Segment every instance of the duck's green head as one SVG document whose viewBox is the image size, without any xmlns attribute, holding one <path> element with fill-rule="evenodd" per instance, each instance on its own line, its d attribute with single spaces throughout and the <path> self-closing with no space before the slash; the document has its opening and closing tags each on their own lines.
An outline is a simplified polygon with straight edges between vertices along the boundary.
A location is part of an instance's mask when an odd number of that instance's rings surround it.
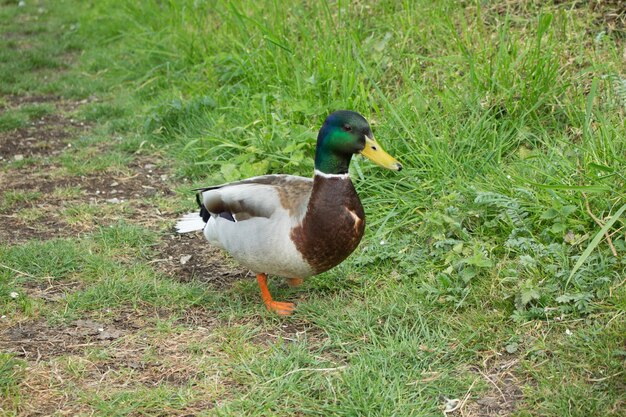
<svg viewBox="0 0 626 417">
<path fill-rule="evenodd" d="M 333 113 L 328 116 L 318 134 L 315 162 L 315 169 L 327 174 L 347 174 L 350 161 L 353 154 L 362 154 L 380 166 L 392 170 L 400 171 L 403 167 L 397 160 L 384 151 L 374 139 L 371 129 L 365 118 L 358 113 L 351 111 L 341 110 Z"/>
</svg>

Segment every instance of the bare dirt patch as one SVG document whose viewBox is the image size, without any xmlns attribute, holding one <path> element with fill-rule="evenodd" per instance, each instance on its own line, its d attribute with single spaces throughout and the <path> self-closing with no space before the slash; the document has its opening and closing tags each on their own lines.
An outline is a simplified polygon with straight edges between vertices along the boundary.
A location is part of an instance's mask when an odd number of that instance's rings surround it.
<svg viewBox="0 0 626 417">
<path fill-rule="evenodd" d="M 313 326 L 309 323 L 303 320 L 296 320 L 292 319 L 287 322 L 283 322 L 270 328 L 270 330 L 263 330 L 252 339 L 256 344 L 268 346 L 274 345 L 280 340 L 290 342 L 300 342 L 305 340 L 309 346 L 321 346 L 327 338 L 323 331 L 318 327 Z M 342 362 L 339 357 L 328 358 L 337 363 Z M 263 328 L 263 324 L 259 319 L 258 327 Z M 263 308 L 263 304 L 259 303 L 259 308 Z"/>
<path fill-rule="evenodd" d="M 230 265 L 222 251 L 208 244 L 200 233 L 194 234 L 172 235 L 161 243 L 158 250 L 160 254 L 157 267 L 163 272 L 175 279 L 182 282 L 198 281 L 209 284 L 217 288 L 229 287 L 235 282 L 248 276 L 249 272 L 243 268 Z"/>
<path fill-rule="evenodd" d="M 128 200 L 134 198 L 142 198 L 151 197 L 158 194 L 163 195 L 174 195 L 166 183 L 164 179 L 140 172 L 132 172 L 128 175 L 123 175 L 106 172 L 101 172 L 78 176 L 60 176 L 52 170 L 44 170 L 33 172 L 24 172 L 20 170 L 14 172 L 0 173 L 0 177 L 5 185 L 0 188 L 4 191 L 16 190 L 25 191 L 37 191 L 49 195 L 60 189 L 75 187 L 79 188 L 83 195 L 81 199 L 85 197 L 90 201 L 116 198 L 120 200 Z"/>
<path fill-rule="evenodd" d="M 125 175 L 105 172 L 79 176 L 61 176 L 52 169 L 0 171 L 0 192 L 37 192 L 36 197 L 15 202 L 0 213 L 0 217 L 6 227 L 0 228 L 0 241 L 15 243 L 23 242 L 32 239 L 45 239 L 76 236 L 90 231 L 99 226 L 115 223 L 120 220 L 119 216 L 106 216 L 90 221 L 69 224 L 65 211 L 70 207 L 82 204 L 86 204 L 103 213 L 119 212 L 124 213 L 130 220 L 149 227 L 163 221 L 155 207 L 150 204 L 149 199 L 158 196 L 169 196 L 174 194 L 168 186 L 166 174 L 155 175 L 152 169 L 137 170 Z M 41 215 L 30 214 L 28 220 L 19 212 L 23 210 L 34 210 Z"/>
<path fill-rule="evenodd" d="M 471 417 L 496 417 L 513 415 L 523 397 L 522 387 L 525 383 L 519 380 L 514 371 L 519 361 L 519 358 L 507 355 L 508 356 L 490 358 L 484 362 L 482 367 L 475 367 L 471 370 L 486 382 L 489 388 L 487 392 L 481 394 L 480 398 L 468 401 L 466 405 L 459 410 L 459 415 Z"/>
<path fill-rule="evenodd" d="M 76 236 L 78 232 L 73 231 L 72 227 L 60 219 L 52 217 L 46 217 L 42 212 L 42 217 L 32 224 L 28 224 L 13 214 L 0 214 L 0 221 L 3 225 L 0 229 L 0 243 L 22 243 L 36 239 L 52 239 L 71 235 Z"/>
<path fill-rule="evenodd" d="M 104 318 L 95 316 L 100 313 L 89 314 L 68 324 L 52 324 L 44 320 L 34 320 L 5 325 L 0 322 L 0 350 L 11 353 L 30 362 L 46 361 L 61 356 L 83 354 L 85 349 L 104 348 L 121 349 L 128 339 L 139 340 L 143 330 L 152 326 L 156 319 L 167 319 L 173 313 L 168 310 L 155 311 L 125 307 L 108 313 Z M 62 282 L 50 283 L 41 282 L 28 284 L 25 289 L 30 296 L 44 299 L 50 302 L 62 302 L 69 290 L 74 291 L 80 288 L 81 284 L 77 282 Z M 217 321 L 200 309 L 191 309 L 190 314 L 205 330 L 214 326 Z M 186 316 L 176 321 L 182 324 L 190 323 Z"/>
<path fill-rule="evenodd" d="M 84 131 L 89 127 L 87 123 L 66 116 L 65 112 L 71 111 L 88 102 L 88 100 L 76 101 L 63 101 L 54 96 L 9 96 L 4 98 L 10 105 L 0 109 L 0 113 L 26 105 L 39 104 L 49 104 L 54 105 L 55 111 L 30 121 L 27 126 L 4 132 L 0 132 L 0 161 L 5 160 L 9 161 L 29 157 L 55 156 L 61 154 L 66 147 L 69 139 Z"/>
<path fill-rule="evenodd" d="M 72 175 L 44 158 L 64 154 L 69 150 L 68 143 L 91 127 L 87 124 L 72 118 L 67 113 L 77 110 L 82 105 L 95 100 L 68 101 L 53 95 L 3 96 L 4 107 L 0 111 L 20 108 L 27 105 L 44 104 L 55 109 L 26 127 L 0 133 L 0 169 L 4 161 L 12 161 L 30 157 L 35 158 L 22 166 L 8 166 L 0 170 L 0 194 L 11 192 L 18 197 L 0 209 L 0 218 L 4 226 L 0 229 L 0 242 L 18 243 L 33 239 L 45 239 L 76 235 L 87 232 L 100 225 L 121 220 L 119 218 L 107 219 L 101 217 L 114 212 L 121 212 L 131 217 L 130 220 L 149 227 L 163 221 L 156 209 L 150 203 L 150 197 L 174 195 L 168 184 L 169 170 L 158 157 L 137 156 L 123 169 L 93 172 L 83 175 Z M 65 214 L 67 207 L 83 205 L 83 210 L 96 215 L 85 217 L 85 221 L 70 219 Z M 97 143 L 90 146 L 95 154 L 108 151 L 109 143 Z M 113 207 L 119 204 L 117 211 Z"/>
<path fill-rule="evenodd" d="M 236 386 L 218 364 L 227 355 L 219 350 L 219 334 L 214 331 L 218 323 L 210 311 L 195 306 L 181 313 L 171 309 L 129 308 L 92 312 L 68 324 L 54 324 L 39 318 L 14 317 L 0 321 L 0 351 L 12 354 L 27 363 L 20 387 L 20 415 L 49 415 L 60 412 L 66 415 L 93 414 L 90 396 L 104 401 L 117 390 L 125 392 L 159 386 L 183 387 L 194 392 L 194 398 L 183 411 L 189 416 L 210 408 L 228 396 L 228 387 Z M 45 157 L 64 155 L 74 150 L 68 144 L 91 127 L 66 115 L 84 103 L 67 103 L 54 96 L 4 97 L 8 108 L 37 104 L 53 105 L 55 110 L 28 126 L 0 134 L 0 194 L 11 192 L 13 197 L 5 201 L 0 213 L 0 243 L 17 244 L 30 240 L 77 236 L 101 226 L 123 220 L 160 230 L 177 216 L 172 213 L 160 213 L 155 202 L 174 195 L 168 183 L 170 170 L 159 157 L 134 155 L 133 160 L 123 168 L 72 176 L 63 166 Z M 153 264 L 158 270 L 182 282 L 200 281 L 216 288 L 228 287 L 249 273 L 232 265 L 224 254 L 207 243 L 201 234 L 183 236 L 172 233 L 163 237 Z M 84 282 L 26 282 L 20 288 L 30 297 L 52 304 L 64 303 L 67 294 L 79 290 Z M 264 338 L 279 337 L 289 338 L 304 329 L 298 324 Z M 155 330 L 155 321 L 170 320 L 176 329 L 163 332 Z M 86 144 L 95 149 L 95 154 L 108 151 L 109 143 Z M 28 157 L 34 158 L 23 166 L 2 164 Z"/>
<path fill-rule="evenodd" d="M 108 331 L 101 332 L 100 323 L 88 320 L 80 320 L 75 322 L 71 329 L 91 347 L 95 346 L 101 348 L 98 354 L 88 356 L 86 352 L 66 350 L 64 354 L 44 360 L 30 361 L 22 386 L 21 395 L 28 401 L 22 401 L 20 412 L 24 415 L 50 415 L 60 411 L 65 415 L 74 415 L 80 411 L 86 414 L 93 414 L 91 397 L 103 400 L 119 391 L 132 392 L 154 387 L 183 387 L 187 390 L 192 390 L 194 399 L 173 415 L 195 415 L 200 411 L 212 408 L 218 400 L 228 397 L 229 389 L 238 386 L 222 370 L 219 364 L 222 360 L 227 360 L 227 355 L 217 347 L 216 338 L 220 337 L 213 332 L 214 321 L 206 321 L 205 326 L 191 330 L 179 330 L 163 334 L 156 332 L 143 332 L 141 328 L 120 330 L 121 334 L 114 339 L 101 341 L 94 340 Z"/>
<path fill-rule="evenodd" d="M 44 300 L 51 303 L 63 301 L 68 294 L 80 290 L 83 286 L 82 282 L 76 281 L 56 280 L 48 276 L 47 280 L 33 280 L 22 283 L 21 287 L 31 298 Z"/>
<path fill-rule="evenodd" d="M 31 95 L 27 96 L 13 95 L 7 95 L 2 98 L 9 104 L 3 108 L 19 107 L 20 106 L 30 104 L 55 103 L 61 102 L 61 97 L 54 95 Z"/>
<path fill-rule="evenodd" d="M 96 321 L 83 319 L 74 322 L 68 326 L 54 326 L 42 320 L 20 323 L 3 331 L 0 335 L 0 349 L 8 353 L 12 353 L 23 359 L 36 362 L 67 354 L 80 353 L 88 346 L 100 346 L 107 345 L 124 334 L 124 330 L 111 325 L 106 325 Z"/>
</svg>

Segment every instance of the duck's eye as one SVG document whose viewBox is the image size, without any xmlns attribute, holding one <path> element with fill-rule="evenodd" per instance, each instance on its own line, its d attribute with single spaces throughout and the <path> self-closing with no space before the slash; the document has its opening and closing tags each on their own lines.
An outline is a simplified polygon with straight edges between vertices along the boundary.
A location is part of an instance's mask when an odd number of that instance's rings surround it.
<svg viewBox="0 0 626 417">
<path fill-rule="evenodd" d="M 347 124 L 343 126 L 343 130 L 347 132 L 351 132 L 352 130 L 352 126 Z"/>
</svg>

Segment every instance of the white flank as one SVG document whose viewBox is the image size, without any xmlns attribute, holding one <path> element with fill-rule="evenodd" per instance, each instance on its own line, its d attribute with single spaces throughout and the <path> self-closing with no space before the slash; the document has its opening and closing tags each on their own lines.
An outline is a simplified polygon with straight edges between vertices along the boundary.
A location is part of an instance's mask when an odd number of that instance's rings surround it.
<svg viewBox="0 0 626 417">
<path fill-rule="evenodd" d="M 198 212 L 191 212 L 193 213 L 188 213 L 181 217 L 175 226 L 178 233 L 186 233 L 190 232 L 203 230 L 206 224 L 200 216 Z"/>
</svg>

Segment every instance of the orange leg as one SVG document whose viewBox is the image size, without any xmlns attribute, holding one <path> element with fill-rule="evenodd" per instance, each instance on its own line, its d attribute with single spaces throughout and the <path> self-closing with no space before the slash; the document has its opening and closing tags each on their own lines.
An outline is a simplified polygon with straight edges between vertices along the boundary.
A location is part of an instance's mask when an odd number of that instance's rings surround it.
<svg viewBox="0 0 626 417">
<path fill-rule="evenodd" d="M 303 279 L 301 278 L 287 278 L 287 282 L 290 287 L 297 287 L 302 285 L 303 283 Z"/>
<path fill-rule="evenodd" d="M 257 280 L 261 291 L 261 295 L 266 307 L 269 311 L 273 311 L 280 315 L 290 315 L 293 311 L 295 307 L 293 303 L 285 302 L 279 302 L 273 300 L 268 288 L 267 283 L 267 275 L 263 273 L 259 273 L 257 276 Z"/>
</svg>

